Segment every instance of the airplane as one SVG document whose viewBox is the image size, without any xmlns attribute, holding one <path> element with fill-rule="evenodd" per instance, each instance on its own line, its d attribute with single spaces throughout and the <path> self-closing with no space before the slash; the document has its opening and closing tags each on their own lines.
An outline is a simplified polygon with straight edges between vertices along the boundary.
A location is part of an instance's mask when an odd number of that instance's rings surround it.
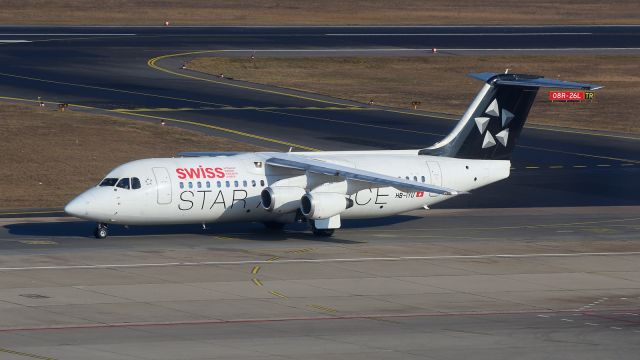
<svg viewBox="0 0 640 360">
<path fill-rule="evenodd" d="M 155 158 L 132 161 L 116 167 L 98 184 L 82 193 L 66 205 L 65 212 L 72 216 L 97 222 L 94 235 L 101 240 L 108 237 L 108 225 L 202 224 L 204 229 L 208 223 L 249 221 L 264 223 L 268 229 L 280 229 L 287 223 L 308 221 L 315 236 L 331 236 L 341 225 L 341 220 L 385 217 L 423 208 L 427 209 L 432 205 L 506 178 L 510 175 L 510 158 L 539 88 L 553 88 L 595 90 L 601 86 L 545 78 L 540 76 L 522 74 L 472 73 L 467 76 L 483 81 L 483 86 L 453 130 L 441 141 L 423 149 L 358 151 L 224 153 L 218 152 L 198 152 L 182 153 L 178 158 Z"/>
</svg>

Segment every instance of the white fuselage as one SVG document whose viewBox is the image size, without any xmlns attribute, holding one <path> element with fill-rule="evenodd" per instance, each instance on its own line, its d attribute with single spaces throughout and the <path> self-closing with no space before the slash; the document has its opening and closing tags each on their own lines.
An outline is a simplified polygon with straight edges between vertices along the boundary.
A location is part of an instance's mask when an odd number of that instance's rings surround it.
<svg viewBox="0 0 640 360">
<path fill-rule="evenodd" d="M 273 168 L 266 165 L 263 153 L 245 153 L 231 156 L 144 159 L 123 164 L 109 173 L 105 179 L 114 179 L 112 186 L 96 186 L 81 194 L 66 207 L 67 212 L 79 217 L 103 223 L 113 223 L 127 225 L 203 223 L 239 221 L 292 222 L 296 214 L 295 210 L 284 213 L 265 210 L 261 204 L 260 192 L 268 186 L 290 186 L 303 188 L 305 192 L 325 191 L 343 194 L 353 200 L 353 206 L 340 213 L 342 219 L 382 217 L 422 208 L 451 198 L 451 196 L 420 192 L 406 192 L 390 187 L 378 187 L 374 184 L 357 186 L 342 178 L 306 173 L 292 169 Z M 502 160 L 472 160 L 416 155 L 416 151 L 399 151 L 294 153 L 329 162 L 462 191 L 469 191 L 505 178 L 509 176 L 510 162 Z M 116 187 L 115 182 L 129 177 L 129 187 Z"/>
</svg>

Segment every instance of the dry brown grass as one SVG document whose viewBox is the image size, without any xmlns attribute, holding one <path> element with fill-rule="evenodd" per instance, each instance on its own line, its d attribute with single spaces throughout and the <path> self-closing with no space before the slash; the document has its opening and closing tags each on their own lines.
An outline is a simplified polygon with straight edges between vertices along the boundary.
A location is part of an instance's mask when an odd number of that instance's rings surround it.
<svg viewBox="0 0 640 360">
<path fill-rule="evenodd" d="M 637 0 L 621 0 L 606 2 L 599 0 L 541 0 L 533 1 L 511 0 L 424 0 L 365 0 L 321 0 L 311 1 L 289 0 L 106 0 L 97 1 L 77 0 L 1 0 L 0 5 L 0 24 L 86 24 L 90 25 L 139 24 L 160 25 L 167 18 L 177 25 L 192 25 L 196 24 L 219 25 L 343 25 L 359 24 L 376 25 L 390 24 L 413 25 L 448 24 L 452 25 L 469 24 L 485 25 L 490 24 L 639 24 L 640 4 Z"/>
<path fill-rule="evenodd" d="M 423 57 L 399 58 L 380 57 L 376 58 L 357 57 L 327 58 L 257 58 L 253 61 L 245 58 L 239 59 L 209 57 L 196 59 L 189 63 L 189 68 L 215 74 L 221 73 L 239 79 L 314 92 L 364 102 L 374 98 L 375 103 L 409 109 L 411 101 L 420 101 L 422 110 L 459 114 L 463 113 L 481 84 L 465 76 L 468 72 L 496 71 L 500 72 L 509 67 L 512 72 L 530 73 L 568 80 L 594 83 L 607 86 L 597 92 L 594 102 L 576 103 L 552 103 L 548 101 L 546 92 L 540 92 L 530 118 L 530 123 L 587 129 L 640 133 L 640 120 L 637 115 L 640 110 L 640 56 L 482 56 L 476 57 L 435 55 Z"/>
<path fill-rule="evenodd" d="M 0 104 L 0 192 L 0 208 L 49 207 L 60 207 L 80 192 L 99 181 L 108 171 L 118 165 L 131 160 L 149 157 L 174 156 L 181 151 L 254 151 L 260 148 L 246 144 L 169 126 L 164 126 L 70 111 L 60 112 L 21 105 Z"/>
</svg>

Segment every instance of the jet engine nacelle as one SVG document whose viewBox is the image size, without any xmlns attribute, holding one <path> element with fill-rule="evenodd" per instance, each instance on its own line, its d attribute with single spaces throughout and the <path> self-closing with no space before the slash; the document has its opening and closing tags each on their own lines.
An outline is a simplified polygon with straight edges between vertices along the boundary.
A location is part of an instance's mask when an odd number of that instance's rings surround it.
<svg viewBox="0 0 640 360">
<path fill-rule="evenodd" d="M 276 186 L 265 188 L 261 193 L 261 203 L 264 209 L 271 212 L 280 213 L 287 213 L 296 211 L 300 206 L 300 199 L 305 194 L 305 190 L 303 188 L 290 186 Z"/>
<path fill-rule="evenodd" d="M 317 220 L 322 219 L 326 219 L 339 214 L 343 211 L 352 207 L 354 202 L 343 194 L 333 193 L 308 193 L 303 195 L 300 201 L 300 208 L 303 215 L 309 219 Z"/>
</svg>

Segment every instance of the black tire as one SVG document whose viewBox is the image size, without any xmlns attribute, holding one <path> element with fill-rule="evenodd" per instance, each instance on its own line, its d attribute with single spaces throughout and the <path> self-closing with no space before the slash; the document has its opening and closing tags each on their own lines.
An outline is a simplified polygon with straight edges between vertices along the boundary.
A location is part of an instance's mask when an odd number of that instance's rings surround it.
<svg viewBox="0 0 640 360">
<path fill-rule="evenodd" d="M 312 229 L 313 235 L 321 237 L 331 237 L 334 233 L 335 229 L 314 229 L 316 228 Z"/>
<path fill-rule="evenodd" d="M 263 222 L 263 224 L 268 230 L 279 231 L 283 230 L 285 223 L 271 221 L 269 222 Z"/>
<path fill-rule="evenodd" d="M 335 229 L 317 229 L 315 226 L 315 222 L 312 220 L 310 221 L 313 235 L 321 237 L 331 237 L 334 233 Z"/>
<path fill-rule="evenodd" d="M 108 235 L 108 230 L 106 226 L 101 226 L 99 225 L 94 231 L 94 236 L 98 239 L 105 239 Z"/>
</svg>

